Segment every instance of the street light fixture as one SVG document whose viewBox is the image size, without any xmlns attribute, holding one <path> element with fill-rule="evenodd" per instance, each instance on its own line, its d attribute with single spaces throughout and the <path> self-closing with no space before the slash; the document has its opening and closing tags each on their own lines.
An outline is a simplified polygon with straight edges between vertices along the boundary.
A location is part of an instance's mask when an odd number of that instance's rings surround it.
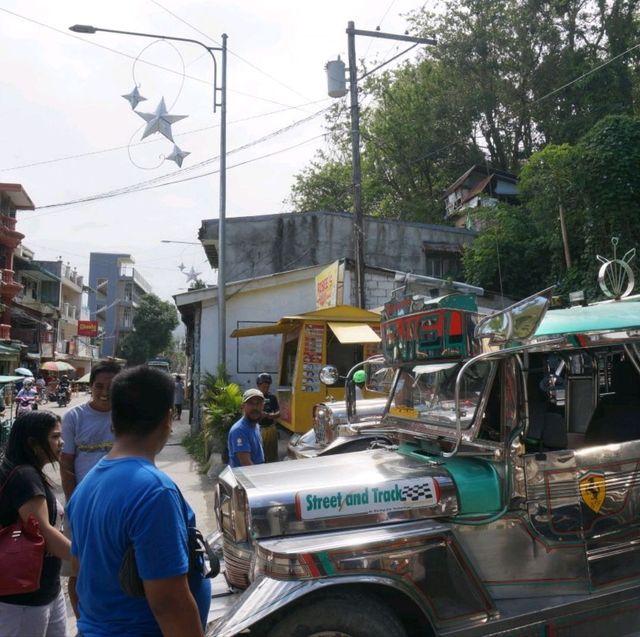
<svg viewBox="0 0 640 637">
<path fill-rule="evenodd" d="M 221 118 L 220 131 L 220 160 L 218 250 L 218 364 L 226 367 L 226 301 L 225 294 L 226 290 L 225 267 L 226 240 L 225 236 L 226 206 L 226 84 L 227 58 L 227 33 L 222 33 L 222 47 L 211 47 L 198 40 L 188 38 L 122 30 L 100 28 L 89 25 L 76 24 L 68 28 L 75 33 L 91 34 L 102 32 L 183 42 L 195 44 L 205 49 L 210 55 L 214 65 L 214 73 L 213 84 L 214 88 L 213 113 L 219 105 Z M 217 78 L 217 62 L 214 52 L 221 52 L 221 79 L 219 88 Z M 219 102 L 216 96 L 220 93 Z"/>
</svg>

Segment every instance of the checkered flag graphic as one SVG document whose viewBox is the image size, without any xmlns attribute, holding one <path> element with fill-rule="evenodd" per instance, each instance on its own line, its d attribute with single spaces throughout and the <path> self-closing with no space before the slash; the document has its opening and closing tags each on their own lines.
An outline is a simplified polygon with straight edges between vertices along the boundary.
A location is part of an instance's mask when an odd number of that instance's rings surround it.
<svg viewBox="0 0 640 637">
<path fill-rule="evenodd" d="M 429 483 L 423 483 L 418 485 L 406 486 L 401 489 L 401 492 L 403 500 L 417 502 L 423 500 L 430 500 L 434 498 L 433 492 Z"/>
</svg>

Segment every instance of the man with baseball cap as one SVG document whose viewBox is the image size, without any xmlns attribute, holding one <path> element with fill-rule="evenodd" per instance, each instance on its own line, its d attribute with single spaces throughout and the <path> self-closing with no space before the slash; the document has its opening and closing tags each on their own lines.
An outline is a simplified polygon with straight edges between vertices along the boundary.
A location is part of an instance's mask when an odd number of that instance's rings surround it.
<svg viewBox="0 0 640 637">
<path fill-rule="evenodd" d="M 242 399 L 242 406 L 243 416 L 231 427 L 228 437 L 229 466 L 234 467 L 246 466 L 256 464 L 261 464 L 265 462 L 261 435 L 258 424 L 263 414 L 264 396 L 260 390 L 253 388 L 244 392 Z"/>
</svg>

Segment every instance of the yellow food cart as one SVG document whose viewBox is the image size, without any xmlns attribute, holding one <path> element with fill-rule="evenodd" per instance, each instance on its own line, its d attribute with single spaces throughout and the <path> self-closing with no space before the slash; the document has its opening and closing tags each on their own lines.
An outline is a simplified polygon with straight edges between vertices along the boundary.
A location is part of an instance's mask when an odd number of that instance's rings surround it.
<svg viewBox="0 0 640 637">
<path fill-rule="evenodd" d="M 339 305 L 294 316 L 285 316 L 273 325 L 238 329 L 231 333 L 231 337 L 246 337 L 270 334 L 282 334 L 277 394 L 280 405 L 279 423 L 293 432 L 304 433 L 312 427 L 314 405 L 326 400 L 329 395 L 337 400 L 344 399 L 344 384 L 327 387 L 320 382 L 320 370 L 325 364 L 336 365 L 341 376 L 345 375 L 353 365 L 379 352 L 380 342 L 379 330 L 380 313 L 345 305 Z"/>
</svg>

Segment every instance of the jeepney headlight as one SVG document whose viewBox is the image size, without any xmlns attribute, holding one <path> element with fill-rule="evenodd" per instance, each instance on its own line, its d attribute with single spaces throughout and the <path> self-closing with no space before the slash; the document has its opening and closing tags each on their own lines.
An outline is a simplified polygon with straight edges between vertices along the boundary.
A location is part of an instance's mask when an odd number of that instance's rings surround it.
<svg viewBox="0 0 640 637">
<path fill-rule="evenodd" d="M 327 430 L 332 423 L 332 411 L 326 405 L 317 405 L 315 409 L 314 420 L 314 429 L 316 436 L 316 442 L 321 443 L 325 442 L 327 434 Z"/>
<path fill-rule="evenodd" d="M 250 522 L 248 512 L 248 508 L 245 494 L 243 490 L 220 481 L 217 485 L 215 499 L 215 508 L 218 525 L 222 532 L 226 536 L 235 543 L 247 541 L 248 531 Z"/>
<path fill-rule="evenodd" d="M 264 575 L 276 579 L 284 580 L 291 579 L 308 579 L 312 577 L 312 573 L 304 558 L 311 559 L 311 556 L 299 555 L 291 556 L 279 555 L 264 549 L 258 545 L 252 561 L 252 570 L 250 579 L 253 581 L 260 575 Z"/>
</svg>

